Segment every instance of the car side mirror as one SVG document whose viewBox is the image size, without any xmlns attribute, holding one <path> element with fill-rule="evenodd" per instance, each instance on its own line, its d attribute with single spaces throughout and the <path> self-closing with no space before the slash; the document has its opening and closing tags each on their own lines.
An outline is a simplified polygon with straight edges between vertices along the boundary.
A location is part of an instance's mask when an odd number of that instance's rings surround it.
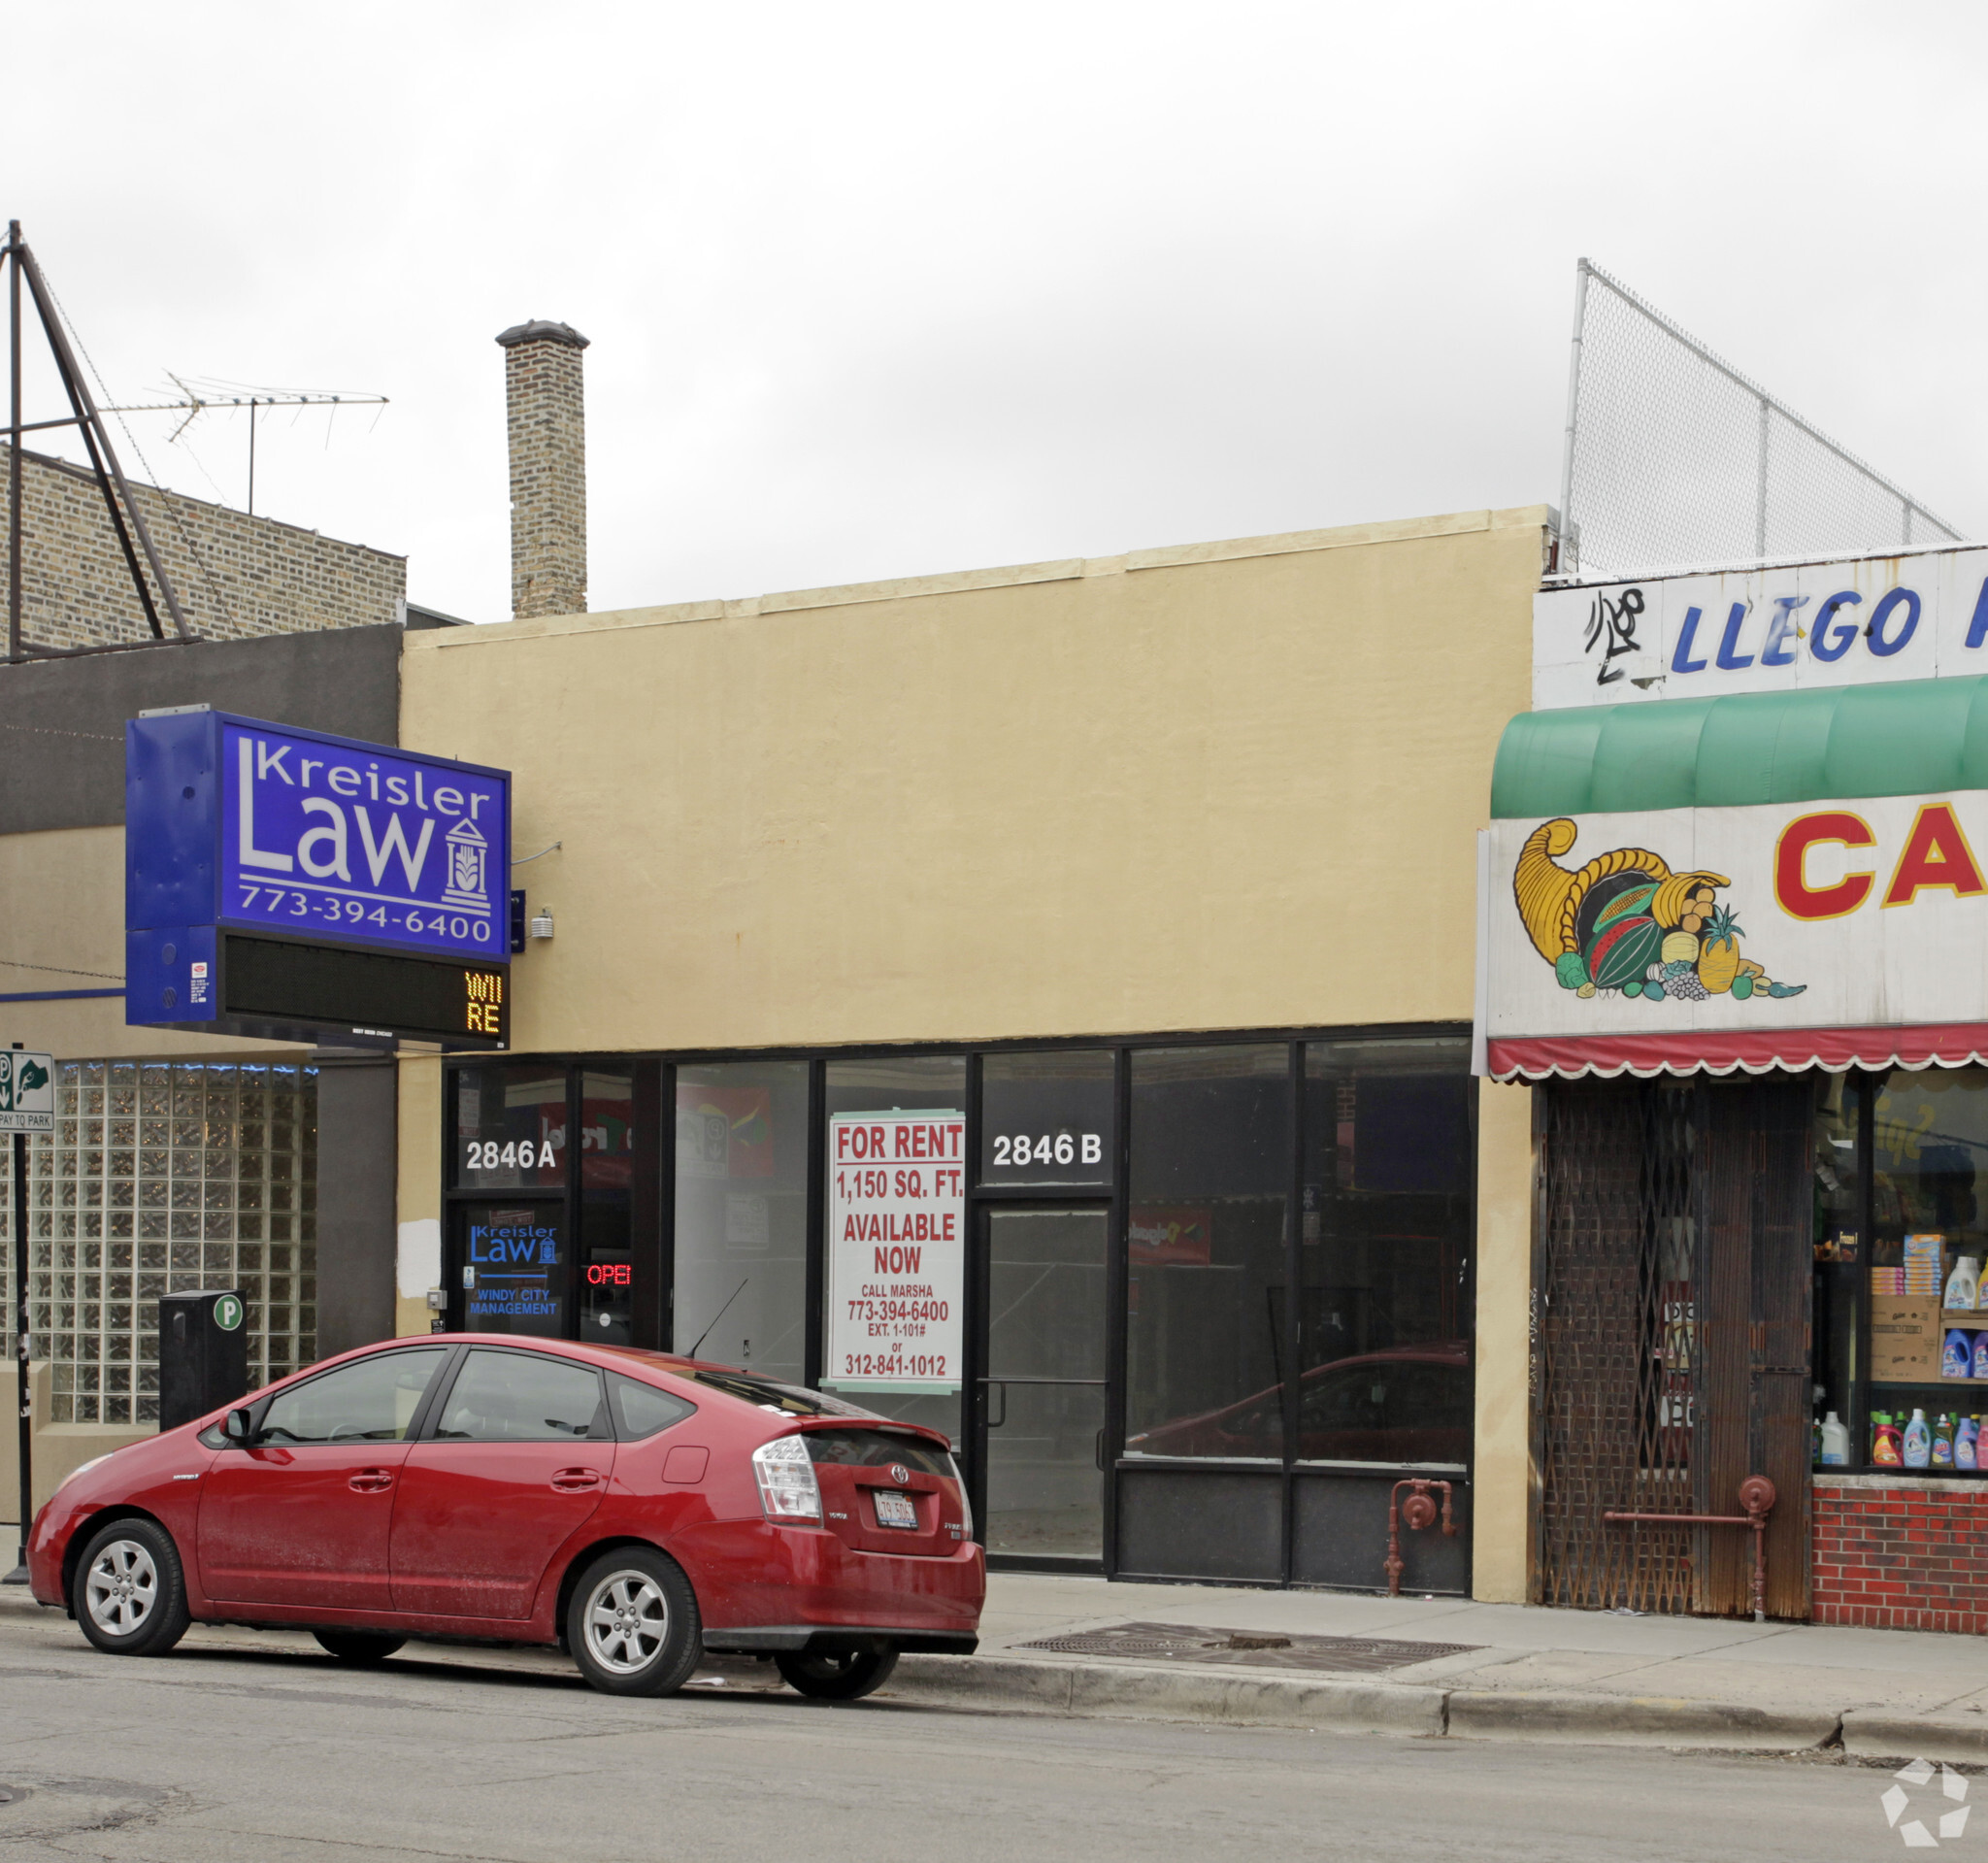
<svg viewBox="0 0 1988 1863">
<path fill-rule="evenodd" d="M 248 1447 L 255 1439 L 250 1409 L 244 1407 L 228 1410 L 222 1424 L 222 1433 L 228 1443 L 238 1447 Z"/>
</svg>

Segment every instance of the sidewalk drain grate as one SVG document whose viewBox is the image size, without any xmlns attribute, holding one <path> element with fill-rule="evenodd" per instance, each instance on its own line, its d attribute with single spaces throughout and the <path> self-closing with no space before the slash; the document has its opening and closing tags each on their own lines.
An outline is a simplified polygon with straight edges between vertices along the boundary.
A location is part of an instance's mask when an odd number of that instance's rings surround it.
<svg viewBox="0 0 1988 1863">
<path fill-rule="evenodd" d="M 1018 1645 L 1019 1648 L 1112 1658 L 1201 1662 L 1283 1669 L 1376 1673 L 1474 1651 L 1479 1646 L 1359 1637 L 1300 1636 L 1147 1622 L 1134 1622 L 1096 1630 L 1053 1636 Z"/>
</svg>

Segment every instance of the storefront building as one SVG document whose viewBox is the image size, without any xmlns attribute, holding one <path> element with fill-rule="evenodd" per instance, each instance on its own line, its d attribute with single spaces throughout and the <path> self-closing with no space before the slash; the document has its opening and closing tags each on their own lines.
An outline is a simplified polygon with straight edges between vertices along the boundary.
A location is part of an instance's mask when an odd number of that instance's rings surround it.
<svg viewBox="0 0 1988 1863">
<path fill-rule="evenodd" d="M 548 930 L 515 958 L 512 1053 L 399 1062 L 400 1329 L 468 1326 L 693 1350 L 944 1427 L 960 1446 L 983 1537 L 997 1561 L 1145 1577 L 1384 1588 L 1388 1499 L 1403 1479 L 1446 1483 L 1457 1532 L 1408 1536 L 1407 1589 L 1513 1597 L 1524 1589 L 1526 1094 L 1472 1078 L 1474 844 L 1497 734 L 1527 696 L 1530 613 L 1548 544 L 1545 511 L 1489 513 L 734 603 L 530 620 L 407 640 L 400 741 L 513 771 L 516 879 Z"/>
<path fill-rule="evenodd" d="M 1534 1083 L 1535 1219 L 1530 1595 L 1539 1602 L 1717 1613 L 1749 1609 L 1753 1559 L 1743 1528 L 1614 1515 L 1739 1514 L 1740 1482 L 1764 1475 L 1776 1491 L 1766 1538 L 1768 1614 L 1838 1623 L 1988 1630 L 1988 1589 L 1976 1553 L 1988 1514 L 1977 1436 L 1988 1411 L 1988 1314 L 1977 1294 L 1988 1227 L 1988 551 L 1948 551 L 1542 594 L 1538 609 L 1538 710 L 1514 719 L 1500 744 L 1482 857 L 1480 1067 L 1494 1080 Z"/>
</svg>

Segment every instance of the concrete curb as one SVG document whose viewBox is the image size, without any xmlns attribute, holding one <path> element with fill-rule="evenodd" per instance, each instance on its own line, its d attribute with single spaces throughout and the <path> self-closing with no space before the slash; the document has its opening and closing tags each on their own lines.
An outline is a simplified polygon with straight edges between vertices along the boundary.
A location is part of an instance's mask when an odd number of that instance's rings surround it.
<svg viewBox="0 0 1988 1863">
<path fill-rule="evenodd" d="M 1844 1713 L 1841 1723 L 1843 1751 L 1850 1757 L 1906 1761 L 1916 1758 L 1957 1764 L 1988 1765 L 1988 1715 L 1909 1715 L 1883 1709 L 1854 1709 Z"/>
<path fill-rule="evenodd" d="M 1245 1675 L 1217 1671 L 1183 1671 L 1135 1665 L 1041 1662 L 1012 1657 L 905 1656 L 884 1692 L 890 1698 L 958 1708 L 987 1707 L 1108 1718 L 1156 1718 L 1334 1729 L 1342 1732 L 1441 1736 L 1444 1730 L 1444 1691 L 1433 1686 L 1374 1684 L 1279 1675 Z"/>
<path fill-rule="evenodd" d="M 1830 1711 L 1774 1711 L 1744 1705 L 1693 1699 L 1529 1690 L 1454 1690 L 1448 1697 L 1447 1733 L 1458 1738 L 1510 1738 L 1588 1744 L 1631 1744 L 1747 1751 L 1796 1751 L 1819 1749 L 1835 1741 L 1841 1717 Z"/>
<path fill-rule="evenodd" d="M 985 1657 L 906 1656 L 884 1693 L 907 1703 L 1112 1718 L 1145 1718 L 1292 1727 L 1342 1733 L 1635 1745 L 1731 1751 L 1810 1751 L 1833 1746 L 1846 1718 L 1832 1711 L 1775 1711 L 1748 1705 L 1666 1697 L 1632 1697 L 1542 1690 L 1451 1690 L 1429 1684 L 1374 1682 L 1118 1664 L 1049 1662 L 997 1654 Z M 1920 1747 L 1894 1747 L 1908 1728 L 1933 1726 L 1910 1717 L 1865 1715 L 1866 1740 L 1911 1757 Z M 1988 1759 L 1988 1728 L 1955 1722 L 1938 1756 Z M 1977 1744 L 1964 1754 L 1957 1749 L 1970 1734 Z"/>
</svg>

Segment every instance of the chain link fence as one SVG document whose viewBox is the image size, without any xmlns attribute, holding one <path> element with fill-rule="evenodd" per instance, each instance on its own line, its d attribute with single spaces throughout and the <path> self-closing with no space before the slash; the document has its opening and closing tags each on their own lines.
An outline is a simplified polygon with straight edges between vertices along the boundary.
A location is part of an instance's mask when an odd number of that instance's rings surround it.
<svg viewBox="0 0 1988 1863">
<path fill-rule="evenodd" d="M 1579 262 L 1562 494 L 1563 547 L 1558 569 L 1563 580 L 1598 581 L 1691 567 L 1740 567 L 1759 562 L 1962 541 L 1961 532 L 1716 355 L 1620 282 L 1584 259 Z"/>
</svg>

